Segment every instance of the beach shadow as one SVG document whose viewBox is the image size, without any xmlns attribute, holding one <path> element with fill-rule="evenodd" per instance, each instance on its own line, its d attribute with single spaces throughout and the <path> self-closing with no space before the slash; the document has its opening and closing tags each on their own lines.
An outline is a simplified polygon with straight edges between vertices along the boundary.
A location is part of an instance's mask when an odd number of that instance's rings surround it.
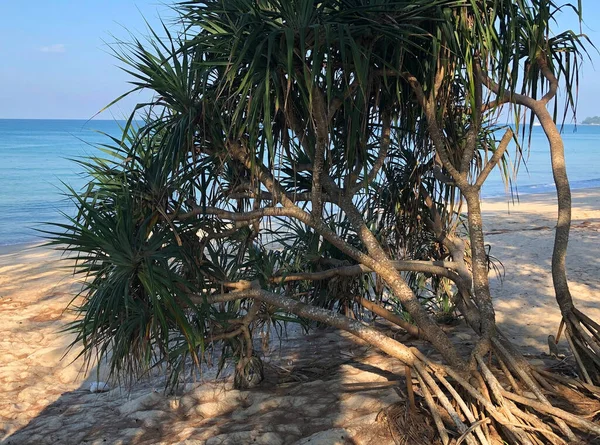
<svg viewBox="0 0 600 445">
<path fill-rule="evenodd" d="M 101 394 L 90 394 L 88 381 L 78 389 L 63 394 L 21 429 L 5 439 L 5 444 L 88 443 L 129 443 L 144 444 L 189 442 L 200 443 L 210 439 L 215 443 L 292 443 L 312 436 L 313 443 L 330 443 L 334 439 L 353 445 L 352 435 L 360 434 L 360 428 L 344 429 L 351 424 L 361 425 L 360 418 L 372 436 L 375 417 L 380 410 L 401 400 L 392 387 L 400 384 L 403 369 L 397 361 L 377 353 L 363 343 L 331 329 L 318 329 L 312 333 L 284 340 L 281 349 L 272 351 L 274 355 L 267 360 L 265 381 L 258 387 L 247 391 L 232 390 L 230 382 L 208 382 L 192 386 L 185 394 L 167 395 L 156 385 L 165 381 L 157 378 L 138 382 L 127 391 L 117 389 Z"/>
<path fill-rule="evenodd" d="M 218 409 L 210 417 L 203 410 L 209 403 L 193 399 L 213 382 L 189 389 L 186 394 L 170 395 L 164 392 L 164 378 L 156 376 L 139 382 L 129 388 L 117 388 L 106 393 L 93 394 L 88 390 L 98 368 L 90 369 L 85 380 L 76 370 L 59 361 L 71 339 L 57 334 L 73 316 L 63 311 L 75 291 L 76 282 L 66 277 L 65 269 L 57 268 L 59 254 L 51 249 L 15 249 L 0 256 L 0 270 L 6 279 L 0 285 L 0 314 L 11 323 L 2 327 L 3 336 L 15 350 L 13 356 L 3 350 L 4 372 L 11 380 L 5 384 L 0 378 L 4 408 L 0 413 L 0 440 L 8 444 L 148 443 L 190 441 L 239 433 L 266 443 L 279 436 L 286 443 L 319 433 L 344 435 L 348 443 L 352 443 L 343 427 L 355 416 L 375 416 L 379 410 L 400 399 L 390 386 L 369 390 L 369 384 L 399 379 L 404 369 L 396 361 L 373 353 L 372 349 L 349 335 L 328 329 L 317 329 L 308 335 L 294 335 L 283 339 L 281 349 L 276 347 L 268 352 L 265 383 L 253 390 L 238 392 L 230 390 L 231 383 L 217 382 L 225 394 L 234 393 L 236 401 L 229 406 L 212 406 Z M 357 378 L 367 386 L 359 393 L 347 384 L 355 383 Z M 372 360 L 371 354 L 381 361 L 369 366 L 361 360 Z M 73 384 L 78 378 L 81 383 L 74 388 Z M 246 443 L 234 438 L 232 443 Z M 211 402 L 220 403 L 220 396 Z"/>
<path fill-rule="evenodd" d="M 328 437 L 352 443 L 347 426 L 353 424 L 374 427 L 376 415 L 382 407 L 402 401 L 393 388 L 404 387 L 403 366 L 397 361 L 378 353 L 372 348 L 346 334 L 328 329 L 318 329 L 309 335 L 298 335 L 283 341 L 281 350 L 274 349 L 267 361 L 265 382 L 259 387 L 246 391 L 236 391 L 226 382 L 191 385 L 184 394 L 169 395 L 163 392 L 164 380 L 157 378 L 137 383 L 130 391 L 117 389 L 101 394 L 90 394 L 88 381 L 75 390 L 66 392 L 40 412 L 23 427 L 5 439 L 6 444 L 55 443 L 136 443 L 143 444 L 214 441 L 209 443 L 292 443 L 312 436 L 315 441 Z M 523 352 L 538 354 L 546 351 L 548 334 L 555 334 L 561 317 L 554 298 L 550 269 L 554 224 L 552 218 L 542 218 L 523 211 L 512 213 L 509 224 L 486 224 L 486 240 L 491 247 L 491 253 L 502 261 L 505 273 L 502 281 L 494 277 L 491 284 L 499 327 Z M 600 243 L 600 221 L 589 218 L 575 220 L 567 261 L 572 292 L 577 305 L 594 319 L 600 320 L 600 308 L 595 297 L 600 291 L 600 260 L 597 255 L 597 247 Z M 498 213 L 498 218 L 487 216 L 487 221 L 497 222 L 506 215 Z M 424 351 L 428 348 L 423 343 L 411 342 Z M 563 339 L 558 348 L 567 351 Z M 29 327 L 18 327 L 24 334 Z M 372 428 L 369 432 L 375 438 Z"/>
<path fill-rule="evenodd" d="M 526 353 L 548 352 L 547 337 L 551 334 L 556 336 L 561 317 L 560 311 L 556 302 L 551 273 L 551 262 L 555 230 L 556 208 L 548 204 L 547 198 L 540 201 L 549 206 L 546 212 L 539 213 L 539 206 L 521 206 L 507 218 L 506 211 L 498 210 L 484 214 L 486 241 L 490 247 L 490 253 L 502 263 L 500 268 L 504 275 L 499 278 L 491 274 L 491 289 L 499 328 Z M 573 219 L 566 262 L 570 289 L 576 306 L 594 320 L 600 320 L 600 307 L 597 302 L 597 296 L 600 292 L 600 257 L 596 254 L 600 243 L 600 219 L 596 218 L 598 210 L 582 203 L 589 199 L 583 190 L 574 195 L 574 202 L 581 201 L 576 205 L 578 218 Z M 558 348 L 567 353 L 568 346 L 563 336 Z M 534 198 L 528 196 L 528 202 Z"/>
</svg>

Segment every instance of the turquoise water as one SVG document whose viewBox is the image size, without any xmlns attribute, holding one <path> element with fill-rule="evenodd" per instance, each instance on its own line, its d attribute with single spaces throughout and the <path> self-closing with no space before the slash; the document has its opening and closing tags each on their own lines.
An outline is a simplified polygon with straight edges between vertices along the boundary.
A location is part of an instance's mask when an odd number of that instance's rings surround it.
<svg viewBox="0 0 600 445">
<path fill-rule="evenodd" d="M 63 221 L 61 211 L 69 211 L 70 203 L 63 195 L 64 188 L 61 181 L 76 187 L 82 187 L 85 181 L 79 174 L 81 167 L 69 160 L 97 152 L 93 145 L 108 140 L 100 132 L 119 135 L 119 125 L 116 121 L 54 120 L 0 120 L 0 245 L 8 245 L 41 241 L 39 234 L 33 229 L 44 227 L 39 223 Z"/>
<path fill-rule="evenodd" d="M 600 126 L 582 125 L 565 125 L 562 131 L 568 173 L 572 189 L 600 187 Z M 519 195 L 537 193 L 555 192 L 551 169 L 550 155 L 547 140 L 541 127 L 533 127 L 530 146 L 526 140 L 523 146 L 525 163 L 518 168 L 517 182 L 513 184 L 513 188 Z M 507 192 L 498 169 L 495 169 L 486 182 L 482 191 L 483 197 L 506 196 Z M 515 159 L 516 146 L 512 145 L 508 149 L 511 159 Z"/>
<path fill-rule="evenodd" d="M 94 145 L 108 140 L 100 132 L 119 136 L 119 123 L 111 121 L 40 120 L 0 120 L 0 245 L 9 245 L 42 241 L 35 228 L 43 228 L 41 222 L 57 222 L 62 220 L 61 211 L 70 212 L 69 202 L 62 195 L 63 190 L 62 181 L 76 188 L 83 186 L 85 180 L 79 175 L 81 168 L 70 159 L 97 153 Z M 568 170 L 573 188 L 600 187 L 600 126 L 577 126 L 565 126 L 563 133 L 565 144 Z M 521 165 L 516 190 L 521 194 L 554 192 L 547 144 L 540 127 L 535 127 L 526 168 Z M 490 176 L 482 192 L 485 197 L 503 196 L 506 192 L 498 171 L 494 171 Z"/>
</svg>

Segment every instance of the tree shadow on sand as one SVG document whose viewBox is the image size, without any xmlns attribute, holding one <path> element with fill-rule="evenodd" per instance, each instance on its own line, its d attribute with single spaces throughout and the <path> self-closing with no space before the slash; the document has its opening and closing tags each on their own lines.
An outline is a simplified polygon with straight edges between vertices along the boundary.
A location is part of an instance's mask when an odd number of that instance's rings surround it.
<svg viewBox="0 0 600 445">
<path fill-rule="evenodd" d="M 349 335 L 329 329 L 317 329 L 309 335 L 293 334 L 267 352 L 265 359 L 265 380 L 259 387 L 245 391 L 232 390 L 231 379 L 188 384 L 179 394 L 164 394 L 164 379 L 154 377 L 138 382 L 129 390 L 116 388 L 107 393 L 93 394 L 89 393 L 89 380 L 74 391 L 64 393 L 21 429 L 5 439 L 5 444 L 22 444 L 137 443 L 141 444 L 204 443 L 213 444 L 270 443 L 394 443 L 387 424 L 377 421 L 378 412 L 394 404 L 402 404 L 405 385 L 402 365 Z M 545 339 L 558 327 L 550 315 L 558 310 L 554 298 L 550 274 L 550 253 L 553 231 L 550 227 L 526 231 L 528 221 L 525 217 L 516 227 L 519 233 L 513 239 L 509 229 L 488 234 L 493 253 L 503 261 L 506 274 L 503 282 L 494 281 L 492 285 L 500 328 L 527 352 L 535 354 L 545 367 L 553 366 L 558 360 L 543 355 L 546 351 Z M 591 237 L 600 237 L 598 227 L 593 222 L 574 227 L 569 255 L 577 260 L 570 275 L 575 286 L 584 286 L 576 298 L 583 306 L 597 307 L 590 297 L 600 291 L 600 284 L 594 272 L 599 264 Z M 470 330 L 462 324 L 444 329 L 450 331 L 454 342 L 469 347 L 474 339 Z M 409 341 L 433 358 L 439 358 L 422 341 Z M 536 320 L 525 319 L 525 314 L 531 314 Z M 567 352 L 565 345 L 559 345 L 561 352 Z"/>
<path fill-rule="evenodd" d="M 133 385 L 129 391 L 117 388 L 106 393 L 90 394 L 89 380 L 78 389 L 64 394 L 40 413 L 23 428 L 6 439 L 5 444 L 104 443 L 168 444 L 175 443 L 238 444 L 245 443 L 281 444 L 296 443 L 340 443 L 344 444 L 393 443 L 388 426 L 376 419 L 379 412 L 393 404 L 401 403 L 402 399 L 394 388 L 404 387 L 403 368 L 398 361 L 383 355 L 346 334 L 329 329 L 318 329 L 310 335 L 296 335 L 283 341 L 280 348 L 276 347 L 265 360 L 265 381 L 258 387 L 244 391 L 233 390 L 230 379 L 187 384 L 181 393 L 169 395 L 163 391 L 162 378 L 150 378 Z"/>
</svg>

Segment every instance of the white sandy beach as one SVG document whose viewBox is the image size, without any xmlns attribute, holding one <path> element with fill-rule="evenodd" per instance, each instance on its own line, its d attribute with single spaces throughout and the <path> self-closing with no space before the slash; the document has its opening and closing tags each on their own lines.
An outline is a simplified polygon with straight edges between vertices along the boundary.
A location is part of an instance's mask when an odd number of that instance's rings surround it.
<svg viewBox="0 0 600 445">
<path fill-rule="evenodd" d="M 72 362 L 73 354 L 61 360 L 70 337 L 58 333 L 73 316 L 63 311 L 77 286 L 67 270 L 61 269 L 56 252 L 19 246 L 0 250 L 0 442 L 13 444 L 40 443 L 203 443 L 212 444 L 241 443 L 350 443 L 382 443 L 373 424 L 377 410 L 400 399 L 386 383 L 403 369 L 398 363 L 335 332 L 317 333 L 305 339 L 296 339 L 284 348 L 277 365 L 300 383 L 266 385 L 254 391 L 224 391 L 222 386 L 188 387 L 189 393 L 182 398 L 164 395 L 156 380 L 138 384 L 129 394 L 118 389 L 99 395 L 89 393 L 89 383 L 97 377 L 93 371 L 81 372 L 81 361 Z M 487 200 L 484 204 L 485 227 L 492 254 L 503 263 L 505 274 L 501 282 L 494 277 L 492 287 L 500 329 L 532 355 L 546 352 L 546 337 L 557 330 L 561 315 L 555 302 L 550 274 L 550 263 L 556 207 L 554 195 L 522 195 L 519 205 L 508 205 L 506 199 Z M 600 188 L 573 191 L 573 227 L 568 258 L 569 279 L 576 304 L 595 320 L 600 320 Z M 328 368 L 318 359 L 324 351 L 340 359 Z M 463 330 L 461 339 L 469 340 L 468 331 Z M 285 407 L 286 417 L 281 418 L 281 407 Z"/>
<path fill-rule="evenodd" d="M 483 206 L 486 240 L 491 246 L 491 254 L 503 263 L 505 275 L 502 280 L 492 279 L 492 288 L 499 325 L 518 345 L 525 346 L 529 350 L 546 350 L 548 334 L 556 334 L 560 320 L 560 312 L 554 300 L 554 292 L 550 272 L 556 214 L 556 197 L 552 194 L 522 196 L 519 203 L 509 205 L 506 199 L 487 200 Z M 573 191 L 572 228 L 567 258 L 568 276 L 572 295 L 576 305 L 595 320 L 600 320 L 600 209 L 600 189 L 583 189 Z"/>
</svg>

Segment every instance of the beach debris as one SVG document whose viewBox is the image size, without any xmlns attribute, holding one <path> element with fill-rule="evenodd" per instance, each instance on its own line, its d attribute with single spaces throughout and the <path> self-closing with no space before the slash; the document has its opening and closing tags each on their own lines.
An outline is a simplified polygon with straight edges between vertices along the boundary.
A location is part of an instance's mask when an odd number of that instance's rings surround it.
<svg viewBox="0 0 600 445">
<path fill-rule="evenodd" d="M 110 386 L 106 382 L 98 381 L 96 382 L 92 382 L 90 385 L 90 392 L 93 393 L 97 393 L 106 392 L 110 390 Z"/>
<path fill-rule="evenodd" d="M 553 357 L 558 358 L 560 354 L 558 349 L 557 342 L 555 339 L 554 335 L 548 335 L 548 337 L 549 355 Z"/>
</svg>

